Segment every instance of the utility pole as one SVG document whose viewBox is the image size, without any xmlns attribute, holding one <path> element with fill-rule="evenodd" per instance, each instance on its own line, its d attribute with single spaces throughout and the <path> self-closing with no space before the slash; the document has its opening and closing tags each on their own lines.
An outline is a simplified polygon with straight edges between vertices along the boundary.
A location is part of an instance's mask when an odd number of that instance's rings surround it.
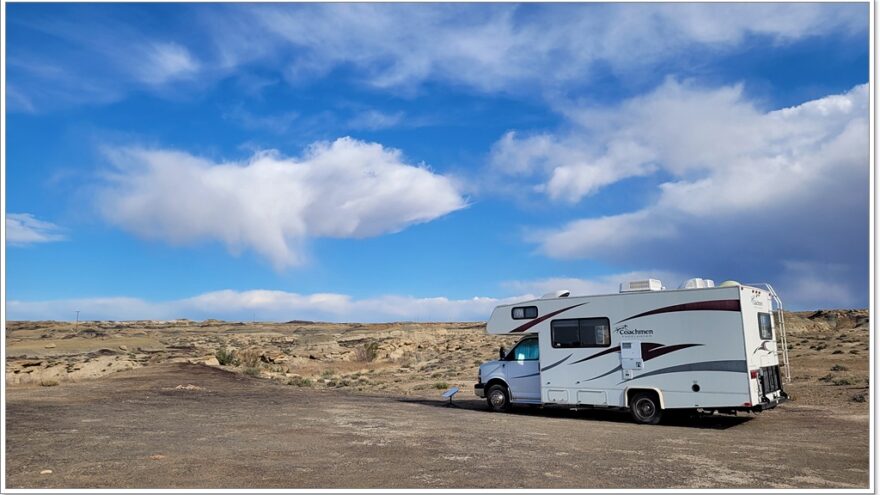
<svg viewBox="0 0 880 495">
<path fill-rule="evenodd" d="M 76 318 L 75 327 L 78 327 L 79 316 L 80 312 L 81 311 L 77 310 L 75 311 L 76 315 Z"/>
</svg>

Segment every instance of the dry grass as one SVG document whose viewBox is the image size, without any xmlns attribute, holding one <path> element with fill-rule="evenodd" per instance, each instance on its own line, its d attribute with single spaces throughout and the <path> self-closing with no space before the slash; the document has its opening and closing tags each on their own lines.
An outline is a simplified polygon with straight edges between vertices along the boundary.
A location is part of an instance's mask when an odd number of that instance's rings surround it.
<svg viewBox="0 0 880 495">
<path fill-rule="evenodd" d="M 370 362 L 375 361 L 378 355 L 379 345 L 375 342 L 364 343 L 361 347 L 356 348 L 354 357 L 355 361 L 362 362 Z"/>
<path fill-rule="evenodd" d="M 259 365 L 261 357 L 261 352 L 256 349 L 246 349 L 236 353 L 238 362 L 242 366 L 246 369 L 253 368 L 257 368 Z"/>
</svg>

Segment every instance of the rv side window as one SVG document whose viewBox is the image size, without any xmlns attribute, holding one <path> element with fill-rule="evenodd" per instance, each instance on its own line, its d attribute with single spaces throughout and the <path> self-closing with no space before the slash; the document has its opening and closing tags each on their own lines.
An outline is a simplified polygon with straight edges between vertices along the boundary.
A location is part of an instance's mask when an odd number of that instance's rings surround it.
<svg viewBox="0 0 880 495">
<path fill-rule="evenodd" d="M 535 319 L 538 315 L 538 311 L 536 306 L 528 306 L 526 307 L 516 307 L 512 309 L 512 319 Z"/>
<path fill-rule="evenodd" d="M 610 345 L 610 321 L 606 318 L 593 318 L 589 319 L 580 319 L 580 335 L 581 347 L 606 347 Z"/>
<path fill-rule="evenodd" d="M 580 347 L 579 327 L 579 323 L 577 319 L 562 319 L 551 321 L 551 343 L 554 348 L 567 348 Z"/>
<path fill-rule="evenodd" d="M 564 319 L 551 321 L 551 345 L 555 348 L 605 347 L 610 346 L 610 322 L 608 318 L 586 318 L 584 319 Z"/>
<path fill-rule="evenodd" d="M 773 340 L 772 327 L 772 321 L 770 313 L 764 313 L 758 312 L 758 322 L 760 337 L 763 340 Z"/>
</svg>

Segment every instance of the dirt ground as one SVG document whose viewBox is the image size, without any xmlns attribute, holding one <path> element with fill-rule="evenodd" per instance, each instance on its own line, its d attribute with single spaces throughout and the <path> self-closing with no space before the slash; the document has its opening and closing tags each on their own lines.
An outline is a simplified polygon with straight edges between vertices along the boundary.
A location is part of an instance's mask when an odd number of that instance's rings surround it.
<svg viewBox="0 0 880 495">
<path fill-rule="evenodd" d="M 636 426 L 625 413 L 526 407 L 507 414 L 491 413 L 471 394 L 477 362 L 495 357 L 501 338 L 486 335 L 482 324 L 317 324 L 313 323 L 253 324 L 214 322 L 89 322 L 78 325 L 52 322 L 11 322 L 6 331 L 7 488 L 105 488 L 268 487 L 399 488 L 700 488 L 868 488 L 869 476 L 868 311 L 849 310 L 786 314 L 794 381 L 786 387 L 795 400 L 757 416 L 683 418 L 662 426 Z M 463 387 L 455 408 L 445 408 L 438 394 L 451 384 Z"/>
<path fill-rule="evenodd" d="M 488 412 L 481 401 L 461 399 L 459 408 L 447 408 L 438 400 L 395 398 L 284 386 L 201 365 L 165 364 L 62 387 L 10 390 L 7 405 L 7 487 L 17 488 L 333 487 L 337 488 L 394 487 L 507 487 L 542 488 L 692 487 L 865 488 L 868 482 L 867 416 L 792 404 L 754 418 L 718 416 L 656 427 L 632 424 L 625 413 L 524 409 L 508 414 Z"/>
</svg>

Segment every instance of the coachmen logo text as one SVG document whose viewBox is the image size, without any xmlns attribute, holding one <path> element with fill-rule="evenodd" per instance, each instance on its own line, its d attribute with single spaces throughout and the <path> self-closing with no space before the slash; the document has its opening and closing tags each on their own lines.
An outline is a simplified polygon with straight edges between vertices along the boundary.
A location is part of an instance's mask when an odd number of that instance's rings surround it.
<svg viewBox="0 0 880 495">
<path fill-rule="evenodd" d="M 625 324 L 615 328 L 615 332 L 622 336 L 632 336 L 653 335 L 655 330 L 651 329 L 642 329 L 630 328 Z"/>
</svg>

